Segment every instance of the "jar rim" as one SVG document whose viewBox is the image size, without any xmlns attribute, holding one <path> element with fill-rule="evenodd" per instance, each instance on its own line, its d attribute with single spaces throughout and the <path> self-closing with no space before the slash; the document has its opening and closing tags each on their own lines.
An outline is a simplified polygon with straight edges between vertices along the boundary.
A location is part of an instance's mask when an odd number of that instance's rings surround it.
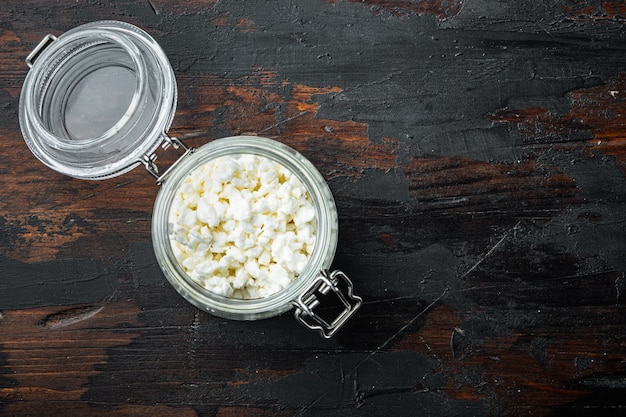
<svg viewBox="0 0 626 417">
<path fill-rule="evenodd" d="M 146 88 L 145 81 L 146 66 L 139 50 L 132 42 L 126 41 L 124 37 L 114 32 L 105 32 L 95 29 L 85 29 L 85 30 L 71 34 L 63 40 L 67 43 L 75 41 L 82 41 L 82 46 L 88 46 L 100 41 L 106 41 L 122 48 L 131 59 L 135 68 L 135 87 L 131 101 L 121 118 L 112 126 L 96 137 L 75 141 L 52 133 L 45 127 L 40 111 L 30 113 L 32 126 L 42 140 L 48 145 L 60 149 L 80 149 L 88 145 L 93 145 L 110 139 L 119 129 L 122 125 L 128 122 L 131 114 L 135 112 L 139 104 L 140 99 Z M 42 105 L 42 96 L 38 101 L 35 97 L 39 88 L 30 88 L 28 99 L 35 103 L 35 109 L 39 109 Z M 61 48 L 59 52 L 71 55 Z M 38 75 L 46 77 L 45 73 Z M 64 61 L 63 57 L 57 61 Z M 34 77 L 35 82 L 38 77 Z"/>
<path fill-rule="evenodd" d="M 293 149 L 275 140 L 253 136 L 235 136 L 215 140 L 199 148 L 187 159 L 180 164 L 176 168 L 164 181 L 155 201 L 152 224 L 153 247 L 158 261 L 167 279 L 183 297 L 196 306 L 215 315 L 232 319 L 253 320 L 278 315 L 292 308 L 292 303 L 310 284 L 319 275 L 320 271 L 329 268 L 335 254 L 338 238 L 338 220 L 336 207 L 331 191 L 323 177 L 310 161 Z M 168 227 L 169 212 L 174 195 L 182 182 L 193 169 L 213 159 L 227 155 L 242 155 L 252 154 L 268 158 L 284 166 L 298 177 L 309 193 L 316 211 L 317 225 L 317 236 L 311 257 L 303 271 L 292 283 L 282 290 L 265 298 L 249 299 L 244 300 L 221 296 L 206 289 L 185 273 L 174 256 L 169 238 Z"/>
</svg>

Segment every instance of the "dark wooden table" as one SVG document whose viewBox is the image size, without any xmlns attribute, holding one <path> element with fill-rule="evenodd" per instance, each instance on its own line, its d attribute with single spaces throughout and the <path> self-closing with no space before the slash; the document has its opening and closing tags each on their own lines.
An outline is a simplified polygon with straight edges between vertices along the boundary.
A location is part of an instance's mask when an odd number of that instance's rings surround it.
<svg viewBox="0 0 626 417">
<path fill-rule="evenodd" d="M 626 5 L 617 1 L 574 1 L 392 0 L 203 1 L 199 0 L 85 1 L 1 0 L 0 23 L 0 414 L 10 416 L 458 416 L 515 415 L 534 416 L 625 415 L 626 401 Z M 179 87 L 178 109 L 170 133 L 196 147 L 224 136 L 252 133 L 282 141 L 307 156 L 327 179 L 336 199 L 340 220 L 340 242 L 334 266 L 350 275 L 366 304 L 336 338 L 326 341 L 296 323 L 291 314 L 250 323 L 216 318 L 191 306 L 168 284 L 155 261 L 150 236 L 151 213 L 158 187 L 142 167 L 109 181 L 82 181 L 59 175 L 37 161 L 23 142 L 18 121 L 19 94 L 27 69 L 23 59 L 47 33 L 60 34 L 80 24 L 103 19 L 123 20 L 144 28 L 160 43 L 171 61 Z"/>
</svg>

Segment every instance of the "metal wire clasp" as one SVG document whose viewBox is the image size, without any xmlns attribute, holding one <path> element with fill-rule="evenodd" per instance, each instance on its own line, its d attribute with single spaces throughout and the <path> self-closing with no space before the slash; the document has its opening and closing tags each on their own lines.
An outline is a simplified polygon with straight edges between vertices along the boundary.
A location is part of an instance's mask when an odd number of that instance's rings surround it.
<svg viewBox="0 0 626 417">
<path fill-rule="evenodd" d="M 318 330 L 321 336 L 327 339 L 330 338 L 352 317 L 362 304 L 363 299 L 353 294 L 353 285 L 349 278 L 342 272 L 338 270 L 331 272 L 323 270 L 306 290 L 293 302 L 295 309 L 294 317 L 306 327 L 313 330 Z M 322 304 L 321 298 L 326 296 L 332 291 L 339 302 L 338 306 L 344 309 L 331 319 L 324 318 L 313 310 Z"/>
<path fill-rule="evenodd" d="M 45 48 L 58 39 L 57 37 L 51 34 L 47 34 L 42 40 L 31 52 L 26 58 L 25 61 L 28 67 L 31 68 L 33 67 L 35 59 L 42 53 Z"/>
<path fill-rule="evenodd" d="M 188 155 L 194 152 L 195 148 L 189 148 L 183 144 L 184 143 L 175 137 L 170 137 L 165 134 L 163 136 L 163 142 L 161 146 L 164 150 L 171 146 L 175 149 L 181 149 L 184 153 L 161 175 L 155 162 L 157 158 L 157 155 L 153 153 L 149 155 L 147 154 L 142 157 L 141 161 L 144 165 L 149 173 L 156 179 L 157 185 L 161 185 L 164 181 L 168 173 L 182 160 Z"/>
</svg>

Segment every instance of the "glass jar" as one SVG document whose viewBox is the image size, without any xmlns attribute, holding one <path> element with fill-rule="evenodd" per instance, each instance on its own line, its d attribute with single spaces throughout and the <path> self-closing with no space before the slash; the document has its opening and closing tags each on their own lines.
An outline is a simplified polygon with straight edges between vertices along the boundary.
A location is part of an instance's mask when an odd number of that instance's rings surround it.
<svg viewBox="0 0 626 417">
<path fill-rule="evenodd" d="M 188 148 L 177 139 L 167 136 L 175 111 L 177 94 L 174 74 L 165 54 L 157 43 L 145 31 L 126 23 L 111 21 L 101 21 L 80 26 L 58 37 L 49 34 L 25 60 L 30 68 L 20 96 L 20 124 L 25 141 L 35 156 L 50 168 L 69 176 L 84 179 L 103 179 L 120 175 L 142 163 L 162 187 L 156 198 L 152 223 L 153 245 L 158 262 L 166 277 L 178 292 L 193 305 L 217 316 L 240 320 L 254 320 L 275 316 L 295 307 L 295 317 L 308 328 L 318 331 L 323 337 L 330 338 L 356 311 L 363 301 L 353 294 L 351 281 L 340 271 L 328 272 L 336 250 L 338 235 L 338 218 L 333 196 L 326 182 L 311 162 L 294 150 L 274 140 L 253 136 L 230 137 L 216 140 L 197 149 Z M 307 189 L 316 211 L 316 241 L 307 264 L 297 278 L 284 289 L 268 297 L 243 300 L 221 296 L 204 288 L 187 275 L 176 259 L 170 241 L 171 225 L 168 221 L 174 196 L 189 173 L 212 159 L 227 155 L 245 155 L 257 155 L 274 161 L 291 171 Z M 154 153 L 159 146 L 166 148 L 171 145 L 185 151 L 162 175 L 156 167 Z M 328 303 L 333 303 L 334 308 L 328 313 Z"/>
<path fill-rule="evenodd" d="M 83 179 L 103 179 L 119 175 L 130 170 L 155 151 L 164 140 L 163 136 L 170 126 L 174 115 L 177 98 L 176 82 L 173 71 L 165 54 L 156 42 L 147 33 L 132 25 L 115 21 L 105 21 L 86 24 L 65 33 L 59 38 L 49 34 L 25 60 L 30 68 L 21 91 L 19 119 L 25 141 L 35 156 L 52 169 L 70 176 Z"/>
</svg>

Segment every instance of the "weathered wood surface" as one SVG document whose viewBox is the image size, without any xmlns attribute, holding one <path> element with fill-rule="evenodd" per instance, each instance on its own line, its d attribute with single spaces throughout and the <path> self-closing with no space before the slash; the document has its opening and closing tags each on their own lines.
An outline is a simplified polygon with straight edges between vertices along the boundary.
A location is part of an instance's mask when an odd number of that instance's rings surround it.
<svg viewBox="0 0 626 417">
<path fill-rule="evenodd" d="M 278 415 L 282 416 L 619 415 L 626 412 L 626 75 L 626 8 L 621 2 L 436 0 L 314 0 L 254 2 L 182 0 L 84 1 L 2 0 L 0 14 L 0 415 L 127 416 L 235 416 Z M 326 341 L 300 327 L 289 314 L 257 322 L 235 322 L 206 315 L 185 302 L 166 282 L 153 257 L 150 234 L 151 211 L 158 188 L 140 167 L 120 178 L 98 182 L 74 180 L 50 171 L 32 157 L 22 140 L 17 119 L 19 94 L 26 71 L 24 58 L 46 33 L 59 34 L 82 23 L 104 19 L 124 20 L 144 28 L 158 40 L 171 60 L 180 89 L 172 133 L 195 146 L 226 136 L 252 132 L 287 143 L 307 156 L 327 178 L 338 204 L 341 236 L 335 264 L 351 276 L 366 302 L 362 310 L 334 340 Z"/>
</svg>

